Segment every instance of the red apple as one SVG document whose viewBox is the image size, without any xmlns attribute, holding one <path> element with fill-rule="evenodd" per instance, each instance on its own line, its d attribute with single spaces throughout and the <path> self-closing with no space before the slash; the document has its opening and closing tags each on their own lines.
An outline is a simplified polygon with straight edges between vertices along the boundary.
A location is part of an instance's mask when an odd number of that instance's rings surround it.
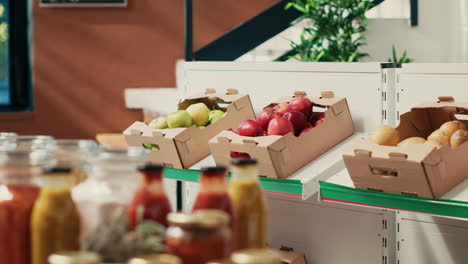
<svg viewBox="0 0 468 264">
<path fill-rule="evenodd" d="M 233 158 L 238 158 L 239 156 L 239 152 L 230 152 L 230 157 Z"/>
<path fill-rule="evenodd" d="M 270 135 L 285 135 L 289 133 L 294 133 L 294 128 L 291 122 L 287 119 L 283 117 L 274 117 L 270 122 L 268 126 L 267 134 Z"/>
<path fill-rule="evenodd" d="M 249 159 L 251 158 L 249 154 L 247 153 L 239 153 L 238 157 L 237 158 L 241 160 L 244 159 Z"/>
<path fill-rule="evenodd" d="M 321 124 L 324 120 L 323 118 L 322 118 L 318 120 L 314 123 L 313 127 L 315 127 Z"/>
<path fill-rule="evenodd" d="M 309 124 L 310 122 L 313 126 L 318 120 L 325 118 L 325 116 L 324 112 L 314 112 L 309 119 Z"/>
<path fill-rule="evenodd" d="M 280 103 L 276 105 L 272 108 L 276 111 L 275 112 L 283 114 L 287 111 L 288 111 L 288 107 L 289 107 L 288 103 Z"/>
<path fill-rule="evenodd" d="M 248 120 L 242 121 L 238 129 L 238 134 L 242 136 L 247 136 L 251 137 L 262 136 L 263 134 L 263 130 L 259 123 L 257 121 L 251 120 L 250 119 Z"/>
<path fill-rule="evenodd" d="M 307 98 L 293 98 L 289 103 L 288 107 L 288 111 L 298 111 L 304 113 L 307 118 L 311 117 L 313 103 Z"/>
<path fill-rule="evenodd" d="M 299 136 L 302 136 L 303 135 L 312 129 L 314 127 L 308 127 L 304 129 L 300 132 Z"/>
<path fill-rule="evenodd" d="M 269 107 L 264 109 L 263 110 L 263 111 L 259 113 L 257 120 L 257 121 L 261 126 L 264 129 L 262 130 L 266 130 L 271 119 L 273 119 L 275 116 L 275 111 L 273 108 Z"/>
<path fill-rule="evenodd" d="M 306 116 L 301 112 L 295 111 L 287 111 L 283 116 L 291 122 L 293 126 L 295 131 L 295 135 L 299 135 L 299 134 L 303 129 L 307 127 L 308 124 Z"/>
</svg>

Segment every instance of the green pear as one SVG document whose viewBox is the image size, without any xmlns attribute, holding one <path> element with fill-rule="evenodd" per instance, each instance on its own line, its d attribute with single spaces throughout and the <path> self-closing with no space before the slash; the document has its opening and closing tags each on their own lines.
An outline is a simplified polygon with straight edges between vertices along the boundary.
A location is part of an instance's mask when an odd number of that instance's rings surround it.
<svg viewBox="0 0 468 264">
<path fill-rule="evenodd" d="M 209 124 L 213 124 L 214 123 L 223 117 L 224 117 L 225 114 L 226 113 L 220 110 L 211 110 L 209 114 Z"/>
<path fill-rule="evenodd" d="M 148 126 L 153 129 L 164 129 L 168 128 L 167 119 L 164 117 L 158 117 L 150 122 Z"/>
<path fill-rule="evenodd" d="M 208 107 L 203 103 L 197 103 L 189 106 L 186 110 L 190 115 L 192 118 L 194 123 L 198 126 L 203 126 L 207 124 L 209 119 L 209 115 L 210 111 Z"/>
<path fill-rule="evenodd" d="M 187 111 L 183 110 L 179 110 L 179 111 L 169 114 L 167 118 L 167 124 L 169 128 L 189 127 L 192 126 L 193 122 L 191 117 L 189 113 Z"/>
<path fill-rule="evenodd" d="M 145 144 L 147 143 L 143 144 L 143 146 L 145 149 L 149 149 L 153 151 L 158 151 L 160 150 L 158 145 L 154 144 Z"/>
</svg>

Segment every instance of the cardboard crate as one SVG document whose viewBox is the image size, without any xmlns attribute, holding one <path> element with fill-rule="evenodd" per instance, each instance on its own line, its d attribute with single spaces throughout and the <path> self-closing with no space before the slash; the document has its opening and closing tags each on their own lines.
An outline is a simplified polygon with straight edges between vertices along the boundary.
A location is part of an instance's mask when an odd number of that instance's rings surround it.
<svg viewBox="0 0 468 264">
<path fill-rule="evenodd" d="M 229 166 L 231 158 L 230 152 L 240 152 L 247 153 L 253 158 L 258 159 L 259 175 L 270 178 L 286 178 L 299 169 L 350 136 L 354 134 L 354 128 L 347 102 L 345 98 L 335 97 L 332 92 L 324 92 L 321 97 L 308 97 L 314 104 L 314 111 L 321 109 L 325 112 L 324 122 L 301 136 L 297 137 L 291 133 L 283 136 L 271 135 L 273 136 L 249 137 L 241 136 L 231 131 L 224 131 L 220 133 L 209 142 L 212 155 L 217 165 Z M 295 97 L 304 97 L 307 95 L 303 92 L 296 92 L 294 96 L 286 97 L 279 99 L 274 103 L 283 103 L 288 102 Z"/>
<path fill-rule="evenodd" d="M 380 146 L 366 139 L 360 139 L 347 148 L 343 156 L 345 164 L 356 188 L 375 190 L 387 192 L 433 198 L 439 198 L 463 180 L 468 176 L 468 168 L 465 163 L 468 155 L 468 144 L 464 144 L 454 150 L 447 144 L 439 149 L 427 144 L 408 145 L 400 147 L 386 146 Z M 401 115 L 399 126 L 396 128 L 400 135 L 401 140 L 416 136 L 426 138 L 443 124 L 448 121 L 457 120 L 457 116 L 468 115 L 468 103 L 458 103 L 451 97 L 439 97 L 439 101 L 422 104 Z M 463 122 L 468 128 L 468 120 L 459 120 Z"/>
<path fill-rule="evenodd" d="M 223 130 L 236 128 L 243 120 L 255 118 L 255 116 L 249 96 L 240 94 L 234 89 L 230 89 L 225 93 L 218 93 L 213 89 L 208 89 L 205 93 L 196 95 L 188 98 L 182 101 L 178 104 L 178 110 L 185 110 L 189 105 L 200 102 L 204 103 L 211 109 L 219 109 L 227 111 L 225 116 L 214 123 L 202 129 L 196 127 L 195 125 L 187 128 L 159 129 L 151 129 L 145 123 L 137 121 L 124 131 L 125 138 L 129 146 L 141 146 L 144 144 L 154 144 L 159 146 L 160 151 L 152 151 L 150 155 L 150 160 L 156 163 L 160 163 L 166 166 L 177 168 L 188 168 L 210 154 L 208 143 L 209 140 Z"/>
</svg>

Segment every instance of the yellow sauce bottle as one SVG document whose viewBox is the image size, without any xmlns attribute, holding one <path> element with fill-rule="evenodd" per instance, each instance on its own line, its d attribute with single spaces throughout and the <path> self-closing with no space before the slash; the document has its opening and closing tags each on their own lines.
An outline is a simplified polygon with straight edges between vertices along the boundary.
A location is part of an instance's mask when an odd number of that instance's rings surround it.
<svg viewBox="0 0 468 264">
<path fill-rule="evenodd" d="M 267 232 L 267 210 L 266 203 L 258 178 L 257 164 L 256 160 L 248 159 L 242 160 L 234 159 L 231 167 L 232 176 L 229 187 L 229 193 L 234 209 L 234 214 L 237 219 L 237 249 L 262 248 L 266 246 Z"/>
<path fill-rule="evenodd" d="M 42 187 L 40 193 L 33 210 L 31 220 L 31 232 L 32 264 L 47 264 L 49 255 L 67 251 L 74 251 L 79 250 L 79 232 L 80 222 L 79 215 L 71 196 L 71 188 L 74 184 L 74 180 L 72 176 L 72 169 L 68 167 L 55 167 L 53 168 L 48 168 L 43 171 L 42 182 Z"/>
</svg>

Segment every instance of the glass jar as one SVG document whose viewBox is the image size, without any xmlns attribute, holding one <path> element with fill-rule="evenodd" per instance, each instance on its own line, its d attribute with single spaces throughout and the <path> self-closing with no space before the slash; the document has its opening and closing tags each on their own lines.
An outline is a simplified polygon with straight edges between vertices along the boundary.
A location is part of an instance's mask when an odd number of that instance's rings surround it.
<svg viewBox="0 0 468 264">
<path fill-rule="evenodd" d="M 12 151 L 16 149 L 16 137 L 4 136 L 2 136 L 0 135 L 0 151 Z M 3 134 L 4 133 L 0 133 L 1 134 Z"/>
<path fill-rule="evenodd" d="M 71 252 L 65 252 L 58 254 L 53 254 L 49 256 L 48 261 L 49 259 L 49 264 L 101 264 L 101 260 L 98 254 L 92 252 L 80 251 L 73 251 Z"/>
<path fill-rule="evenodd" d="M 278 253 L 268 249 L 247 249 L 245 250 L 237 251 L 232 254 L 230 259 L 232 264 L 282 264 Z"/>
<path fill-rule="evenodd" d="M 56 166 L 64 166 L 73 168 L 73 173 L 76 180 L 76 185 L 82 182 L 86 179 L 89 172 L 89 161 L 97 155 L 98 148 L 98 144 L 93 140 L 56 140 L 50 144 L 49 149 L 53 154 L 56 161 Z"/>
<path fill-rule="evenodd" d="M 267 210 L 266 203 L 258 178 L 257 164 L 255 160 L 249 159 L 242 160 L 234 159 L 232 163 L 232 175 L 229 187 L 229 192 L 237 222 L 236 223 L 237 227 L 236 232 L 237 249 L 258 248 L 262 248 L 266 246 L 267 227 Z"/>
<path fill-rule="evenodd" d="M 149 153 L 149 151 L 139 147 L 123 148 L 108 148 L 104 147 L 99 150 L 97 155 L 90 163 L 90 171 L 88 179 L 73 188 L 72 195 L 74 200 L 82 217 L 81 228 L 81 244 L 83 248 L 88 249 L 93 245 L 97 244 L 107 244 L 97 247 L 109 247 L 113 245 L 100 240 L 107 235 L 102 234 L 117 233 L 118 228 L 122 233 L 127 227 L 126 219 L 125 212 L 133 197 L 138 185 L 138 180 L 140 175 L 137 170 L 137 165 L 145 162 Z"/>
<path fill-rule="evenodd" d="M 166 249 L 168 253 L 175 255 L 181 258 L 183 263 L 198 264 L 204 264 L 208 261 L 215 259 L 222 259 L 229 256 L 231 234 L 227 225 L 230 217 L 224 212 L 217 210 L 200 210 L 192 213 L 173 213 L 169 214 L 168 219 L 170 226 L 166 233 Z"/>
<path fill-rule="evenodd" d="M 138 167 L 138 170 L 141 174 L 141 183 L 134 196 L 132 201 L 127 210 L 127 216 L 129 224 L 132 229 L 135 229 L 139 222 L 143 220 L 152 220 L 166 227 L 168 226 L 167 221 L 167 216 L 171 211 L 171 206 L 164 190 L 162 179 L 163 167 L 160 165 L 147 163 Z"/>
<path fill-rule="evenodd" d="M 12 151 L 0 152 L 0 256 L 0 263 L 17 264 L 31 264 L 30 225 L 31 214 L 35 202 L 39 193 L 38 181 L 37 180 L 41 173 L 41 168 L 52 163 L 52 157 L 45 151 L 24 152 Z"/>
<path fill-rule="evenodd" d="M 181 259 L 176 256 L 167 254 L 160 254 L 158 255 L 152 255 L 140 257 L 133 258 L 127 263 L 130 264 L 182 264 L 182 263 Z"/>
<path fill-rule="evenodd" d="M 21 151 L 28 151 L 42 149 L 47 149 L 54 140 L 54 138 L 50 136 L 34 135 L 31 136 L 27 135 L 25 136 L 20 136 L 16 137 L 15 142 L 16 146 L 16 150 Z"/>
<path fill-rule="evenodd" d="M 31 253 L 32 264 L 47 264 L 49 255 L 62 252 L 79 250 L 80 218 L 78 211 L 71 197 L 71 189 L 74 185 L 74 181 L 71 167 L 51 167 L 44 169 L 41 179 L 41 189 L 33 210 L 31 218 Z"/>
</svg>

